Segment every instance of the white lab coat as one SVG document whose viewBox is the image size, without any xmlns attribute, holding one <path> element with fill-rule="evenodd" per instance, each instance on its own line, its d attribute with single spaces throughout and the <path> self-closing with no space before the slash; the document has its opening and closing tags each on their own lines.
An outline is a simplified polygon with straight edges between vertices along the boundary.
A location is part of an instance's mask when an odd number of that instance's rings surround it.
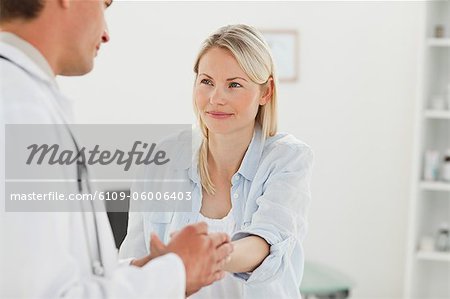
<svg viewBox="0 0 450 299">
<path fill-rule="evenodd" d="M 0 298 L 55 298 L 59 297 L 74 298 L 184 298 L 185 290 L 185 273 L 184 266 L 180 258 L 172 253 L 154 260 L 141 269 L 125 263 L 119 264 L 111 230 L 106 213 L 54 212 L 27 212 L 5 213 L 4 148 L 4 123 L 61 123 L 65 121 L 64 113 L 69 111 L 68 102 L 60 93 L 54 80 L 40 68 L 24 53 L 11 45 L 0 42 L 0 54 L 14 63 L 0 58 L 0 163 L 1 167 L 0 184 Z M 99 257 L 93 216 L 97 217 L 100 247 L 104 268 L 104 276 L 94 275 L 92 269 L 93 260 Z M 76 183 L 67 182 L 67 192 L 77 192 Z M 74 178 L 75 173 L 61 173 L 61 178 Z"/>
</svg>

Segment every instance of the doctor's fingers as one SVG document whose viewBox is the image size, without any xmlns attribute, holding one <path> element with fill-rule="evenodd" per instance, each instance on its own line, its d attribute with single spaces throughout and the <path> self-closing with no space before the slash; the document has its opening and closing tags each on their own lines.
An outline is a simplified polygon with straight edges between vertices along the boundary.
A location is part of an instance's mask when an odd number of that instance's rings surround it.
<svg viewBox="0 0 450 299">
<path fill-rule="evenodd" d="M 150 251 L 153 256 L 159 256 L 163 254 L 164 254 L 167 249 L 166 246 L 159 238 L 157 234 L 153 232 L 151 235 L 150 242 Z"/>
<path fill-rule="evenodd" d="M 195 233 L 200 234 L 207 234 L 208 232 L 208 226 L 206 222 L 197 222 L 199 223 L 192 224 L 187 226 L 186 228 L 191 226 Z"/>
<path fill-rule="evenodd" d="M 186 226 L 182 229 L 178 231 L 175 231 L 169 235 L 173 241 L 176 238 L 188 238 L 186 239 L 192 241 L 194 240 L 201 236 L 203 240 L 207 235 L 207 224 L 204 222 L 198 222 L 200 223 L 191 224 Z"/>
<path fill-rule="evenodd" d="M 217 267 L 215 270 L 222 269 L 224 265 L 230 261 L 230 257 L 232 253 L 234 248 L 232 243 L 224 243 L 216 249 L 215 260 Z"/>
<path fill-rule="evenodd" d="M 230 238 L 228 234 L 224 233 L 210 233 L 209 236 L 210 237 L 213 244 L 213 247 L 216 248 L 220 246 L 225 243 L 229 243 L 230 242 Z"/>
</svg>

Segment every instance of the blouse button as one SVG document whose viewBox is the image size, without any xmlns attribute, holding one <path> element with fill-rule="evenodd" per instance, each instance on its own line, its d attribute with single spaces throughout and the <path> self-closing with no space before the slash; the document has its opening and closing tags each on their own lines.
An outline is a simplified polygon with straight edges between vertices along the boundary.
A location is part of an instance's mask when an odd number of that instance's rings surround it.
<svg viewBox="0 0 450 299">
<path fill-rule="evenodd" d="M 234 193 L 233 197 L 236 199 L 239 197 L 238 193 Z"/>
</svg>

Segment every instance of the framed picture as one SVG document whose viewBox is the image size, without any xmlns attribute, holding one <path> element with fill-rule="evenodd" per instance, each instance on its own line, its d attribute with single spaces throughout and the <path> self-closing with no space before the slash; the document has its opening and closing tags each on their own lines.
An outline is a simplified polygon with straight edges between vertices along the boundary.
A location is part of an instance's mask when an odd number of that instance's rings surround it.
<svg viewBox="0 0 450 299">
<path fill-rule="evenodd" d="M 297 30 L 263 30 L 261 31 L 270 47 L 274 58 L 275 67 L 280 81 L 283 82 L 294 82 L 298 80 L 298 34 Z"/>
</svg>

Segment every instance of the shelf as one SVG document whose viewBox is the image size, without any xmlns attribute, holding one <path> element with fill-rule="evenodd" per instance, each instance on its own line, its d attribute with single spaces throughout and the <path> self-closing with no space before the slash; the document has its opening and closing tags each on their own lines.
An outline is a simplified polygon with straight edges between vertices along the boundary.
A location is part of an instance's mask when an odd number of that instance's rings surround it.
<svg viewBox="0 0 450 299">
<path fill-rule="evenodd" d="M 416 247 L 419 239 L 434 230 L 442 220 L 448 222 L 448 206 L 450 202 L 450 182 L 442 180 L 428 181 L 421 177 L 424 172 L 424 150 L 433 149 L 443 153 L 448 147 L 448 131 L 450 123 L 450 107 L 439 102 L 438 97 L 447 97 L 439 93 L 447 94 L 446 88 L 450 78 L 449 72 L 450 36 L 448 29 L 450 25 L 450 1 L 421 1 L 421 18 L 423 22 L 419 33 L 426 35 L 421 38 L 418 65 L 418 82 L 416 92 L 416 107 L 420 109 L 420 116 L 415 118 L 415 139 L 413 151 L 414 156 L 411 197 L 409 213 L 408 240 L 408 251 L 405 270 L 405 281 L 403 298 L 450 298 L 450 290 L 448 286 L 448 270 L 450 266 L 450 251 L 442 252 L 435 250 L 422 250 Z M 435 34 L 443 35 L 438 26 L 444 27 L 444 36 L 436 39 Z M 439 155 L 439 171 L 443 165 L 442 155 Z"/>
<path fill-rule="evenodd" d="M 450 183 L 444 182 L 434 182 L 422 181 L 420 184 L 420 188 L 424 190 L 439 191 L 450 191 Z"/>
<path fill-rule="evenodd" d="M 427 41 L 428 46 L 435 47 L 450 47 L 450 38 L 429 38 Z"/>
<path fill-rule="evenodd" d="M 450 110 L 426 110 L 424 113 L 425 118 L 434 119 L 450 119 Z"/>
<path fill-rule="evenodd" d="M 446 252 L 426 251 L 418 251 L 417 254 L 417 259 L 422 260 L 432 261 L 445 262 L 450 262 L 450 252 Z"/>
</svg>

